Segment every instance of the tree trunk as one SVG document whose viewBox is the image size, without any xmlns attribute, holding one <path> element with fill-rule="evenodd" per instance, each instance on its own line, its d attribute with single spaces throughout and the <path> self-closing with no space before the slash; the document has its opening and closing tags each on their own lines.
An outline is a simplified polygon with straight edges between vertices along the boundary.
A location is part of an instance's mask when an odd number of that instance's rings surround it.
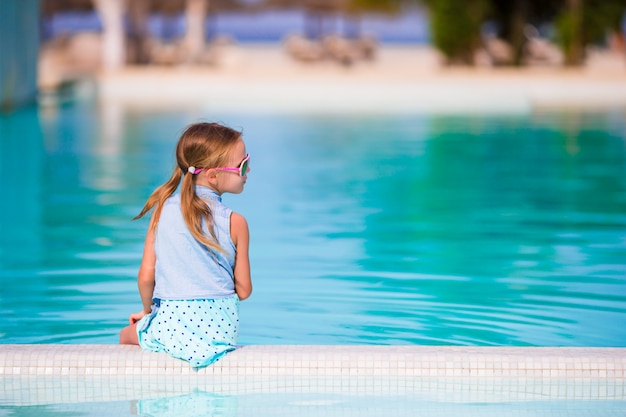
<svg viewBox="0 0 626 417">
<path fill-rule="evenodd" d="M 130 53 L 127 58 L 128 62 L 139 64 L 145 64 L 149 63 L 149 55 L 147 49 L 148 34 L 147 27 L 147 22 L 150 10 L 150 0 L 131 0 L 128 6 L 129 18 L 129 29 L 127 37 L 127 41 L 129 45 Z"/>
<path fill-rule="evenodd" d="M 208 4 L 206 0 L 187 0 L 185 13 L 186 29 L 184 39 L 186 61 L 189 63 L 197 62 L 200 58 L 205 46 L 205 21 Z"/>
<path fill-rule="evenodd" d="M 103 25 L 102 44 L 102 62 L 105 69 L 110 70 L 120 69 L 125 63 L 126 58 L 125 47 L 124 16 L 126 0 L 94 0 L 94 5 L 100 16 Z"/>
<path fill-rule="evenodd" d="M 582 22 L 583 0 L 567 0 L 567 11 L 570 21 L 569 45 L 566 46 L 565 53 L 565 65 L 570 66 L 578 66 L 583 63 L 584 53 L 582 34 Z"/>
<path fill-rule="evenodd" d="M 525 42 L 524 27 L 527 21 L 528 9 L 528 4 L 527 0 L 515 0 L 513 6 L 510 25 L 510 37 L 509 41 L 513 52 L 513 65 L 518 66 L 522 64 Z"/>
</svg>

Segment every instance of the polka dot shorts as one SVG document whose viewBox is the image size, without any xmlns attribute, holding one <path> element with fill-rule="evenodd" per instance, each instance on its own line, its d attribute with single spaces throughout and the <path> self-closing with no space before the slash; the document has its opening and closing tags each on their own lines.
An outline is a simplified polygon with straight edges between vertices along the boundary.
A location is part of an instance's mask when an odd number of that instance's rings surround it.
<svg viewBox="0 0 626 417">
<path fill-rule="evenodd" d="M 205 367 L 215 362 L 226 353 L 235 349 L 238 335 L 239 319 L 239 298 L 235 295 L 227 298 L 186 300 L 160 300 L 157 306 L 153 306 L 153 312 L 140 320 L 137 324 L 138 337 L 140 346 L 146 350 L 158 352 L 166 352 L 172 356 L 189 362 L 194 367 Z"/>
</svg>

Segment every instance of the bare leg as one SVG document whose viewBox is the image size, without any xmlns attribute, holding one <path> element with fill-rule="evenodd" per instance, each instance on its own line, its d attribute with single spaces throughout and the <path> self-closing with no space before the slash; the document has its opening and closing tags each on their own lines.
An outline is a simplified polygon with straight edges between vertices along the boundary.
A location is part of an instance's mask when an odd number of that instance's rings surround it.
<svg viewBox="0 0 626 417">
<path fill-rule="evenodd" d="M 136 328 L 136 324 L 132 324 L 123 328 L 120 333 L 120 344 L 128 344 L 137 345 L 139 344 L 138 339 Z"/>
</svg>

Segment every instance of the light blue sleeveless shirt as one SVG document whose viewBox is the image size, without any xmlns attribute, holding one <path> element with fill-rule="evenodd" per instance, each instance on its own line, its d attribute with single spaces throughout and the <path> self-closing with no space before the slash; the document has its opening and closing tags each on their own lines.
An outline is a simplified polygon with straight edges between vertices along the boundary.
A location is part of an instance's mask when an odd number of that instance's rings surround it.
<svg viewBox="0 0 626 417">
<path fill-rule="evenodd" d="M 192 236 L 183 219 L 180 204 L 180 193 L 175 194 L 165 201 L 155 233 L 154 249 L 156 254 L 154 299 L 171 300 L 184 300 L 208 298 L 224 298 L 235 294 L 233 273 L 236 249 L 230 234 L 230 217 L 232 210 L 223 205 L 220 196 L 208 187 L 195 186 L 196 194 L 206 202 L 212 210 L 215 230 L 219 244 L 225 252 L 209 250 Z M 207 226 L 204 225 L 205 234 L 210 236 Z"/>
</svg>

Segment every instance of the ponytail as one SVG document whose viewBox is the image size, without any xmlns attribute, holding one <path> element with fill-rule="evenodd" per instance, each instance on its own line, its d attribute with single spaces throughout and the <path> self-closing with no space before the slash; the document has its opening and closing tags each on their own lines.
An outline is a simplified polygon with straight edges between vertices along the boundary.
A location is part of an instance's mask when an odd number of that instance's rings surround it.
<svg viewBox="0 0 626 417">
<path fill-rule="evenodd" d="M 195 193 L 193 175 L 188 173 L 183 176 L 181 169 L 177 167 L 168 181 L 156 189 L 151 195 L 145 204 L 142 210 L 133 220 L 137 220 L 141 218 L 154 207 L 154 211 L 150 228 L 155 231 L 159 221 L 164 202 L 175 192 L 182 180 L 181 193 L 181 210 L 185 223 L 193 237 L 209 249 L 224 251 L 218 243 L 218 239 L 213 226 L 213 214 L 209 206 Z M 203 233 L 203 220 L 207 224 L 210 235 L 210 238 Z"/>
<path fill-rule="evenodd" d="M 218 239 L 214 229 L 213 213 L 208 204 L 199 197 L 195 192 L 194 183 L 192 174 L 186 174 L 183 179 L 180 193 L 181 203 L 181 212 L 186 225 L 193 237 L 209 249 L 225 252 L 218 243 Z M 210 233 L 210 237 L 206 236 L 203 231 L 203 220 L 205 223 Z"/>
<path fill-rule="evenodd" d="M 181 180 L 182 175 L 181 170 L 177 167 L 168 181 L 160 186 L 152 193 L 141 211 L 133 220 L 136 220 L 141 218 L 155 206 L 151 228 L 154 230 L 159 220 L 164 201 L 168 198 L 176 191 Z"/>
</svg>

